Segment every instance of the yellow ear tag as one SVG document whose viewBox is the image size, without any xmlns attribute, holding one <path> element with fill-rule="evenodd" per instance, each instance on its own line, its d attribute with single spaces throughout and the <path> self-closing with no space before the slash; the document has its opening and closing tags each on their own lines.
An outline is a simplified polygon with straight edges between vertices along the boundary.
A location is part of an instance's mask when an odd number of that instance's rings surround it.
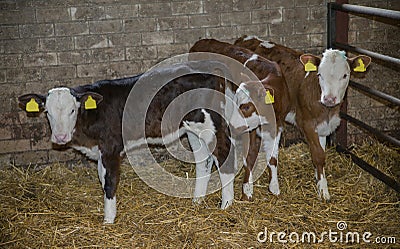
<svg viewBox="0 0 400 249">
<path fill-rule="evenodd" d="M 304 66 L 305 66 L 305 71 L 308 72 L 313 71 L 317 71 L 317 67 L 309 60 Z"/>
<path fill-rule="evenodd" d="M 39 105 L 34 98 L 30 98 L 32 99 L 26 104 L 26 111 L 29 112 L 39 112 Z"/>
<path fill-rule="evenodd" d="M 366 70 L 365 66 L 362 59 L 360 57 L 358 60 L 359 65 L 356 67 L 354 69 L 355 72 L 365 72 Z"/>
<path fill-rule="evenodd" d="M 86 101 L 85 102 L 85 109 L 87 110 L 92 109 L 96 109 L 97 107 L 96 101 L 92 98 L 93 97 L 89 95 Z"/>
<path fill-rule="evenodd" d="M 269 90 L 267 90 L 266 93 L 265 100 L 265 104 L 270 104 L 274 103 L 274 98 L 271 94 Z"/>
</svg>

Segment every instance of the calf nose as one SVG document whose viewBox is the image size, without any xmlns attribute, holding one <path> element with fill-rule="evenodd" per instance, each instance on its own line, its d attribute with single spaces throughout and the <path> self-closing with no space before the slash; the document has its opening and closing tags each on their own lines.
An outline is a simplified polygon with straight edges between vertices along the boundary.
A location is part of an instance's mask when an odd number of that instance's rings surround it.
<svg viewBox="0 0 400 249">
<path fill-rule="evenodd" d="M 55 137 L 58 143 L 59 142 L 65 142 L 67 137 L 67 134 L 59 134 L 55 135 Z"/>
<path fill-rule="evenodd" d="M 330 107 L 333 106 L 337 105 L 336 104 L 336 99 L 338 99 L 334 96 L 324 96 L 323 99 L 323 104 Z"/>
</svg>

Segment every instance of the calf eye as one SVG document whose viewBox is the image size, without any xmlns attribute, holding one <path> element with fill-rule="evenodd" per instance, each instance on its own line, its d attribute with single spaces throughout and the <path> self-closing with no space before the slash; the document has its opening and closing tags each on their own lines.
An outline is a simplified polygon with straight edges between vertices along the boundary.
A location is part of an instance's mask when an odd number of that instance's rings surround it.
<svg viewBox="0 0 400 249">
<path fill-rule="evenodd" d="M 346 79 L 348 75 L 346 74 L 344 74 L 343 79 Z"/>
<path fill-rule="evenodd" d="M 75 111 L 75 109 L 72 109 L 70 115 L 72 115 Z"/>
</svg>

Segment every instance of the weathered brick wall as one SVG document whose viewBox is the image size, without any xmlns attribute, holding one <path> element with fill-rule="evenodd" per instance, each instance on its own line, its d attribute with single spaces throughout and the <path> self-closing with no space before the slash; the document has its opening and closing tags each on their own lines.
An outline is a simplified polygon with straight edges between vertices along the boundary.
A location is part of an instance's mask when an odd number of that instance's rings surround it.
<svg viewBox="0 0 400 249">
<path fill-rule="evenodd" d="M 232 41 L 243 34 L 251 34 L 283 43 L 288 46 L 310 52 L 321 53 L 326 45 L 326 3 L 330 0 L 250 0 L 195 0 L 189 1 L 157 0 L 10 0 L 0 2 L 0 104 L 0 164 L 14 163 L 16 165 L 37 164 L 74 159 L 81 159 L 80 155 L 69 150 L 65 151 L 52 150 L 49 139 L 50 131 L 44 115 L 37 117 L 29 117 L 17 107 L 16 97 L 24 93 L 33 92 L 45 93 L 48 89 L 57 86 L 73 86 L 90 83 L 100 79 L 110 79 L 137 74 L 144 71 L 158 62 L 173 55 L 187 52 L 190 46 L 200 38 L 214 38 L 226 41 Z M 387 3 L 396 1 L 385 0 L 376 2 Z"/>
</svg>

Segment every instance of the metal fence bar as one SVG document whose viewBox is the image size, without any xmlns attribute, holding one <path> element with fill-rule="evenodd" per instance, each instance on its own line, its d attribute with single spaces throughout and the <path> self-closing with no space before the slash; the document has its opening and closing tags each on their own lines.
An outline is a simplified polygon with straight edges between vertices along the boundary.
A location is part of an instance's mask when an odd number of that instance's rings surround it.
<svg viewBox="0 0 400 249">
<path fill-rule="evenodd" d="M 381 17 L 396 20 L 400 20 L 400 11 L 391 10 L 375 8 L 371 7 L 362 6 L 346 4 L 342 4 L 332 3 L 332 8 L 336 10 L 342 11 L 359 14 L 363 14 L 371 16 Z"/>
<path fill-rule="evenodd" d="M 336 145 L 336 151 L 340 153 L 344 154 L 350 157 L 354 163 L 384 183 L 396 191 L 400 193 L 400 184 L 395 180 L 376 168 L 372 166 L 371 165 L 348 150 L 340 145 Z"/>
<path fill-rule="evenodd" d="M 379 139 L 390 143 L 396 146 L 399 146 L 400 148 L 400 140 L 399 140 L 384 133 L 383 133 L 376 129 L 351 116 L 345 113 L 340 113 L 340 117 L 347 120 L 348 121 L 365 130 L 377 137 Z"/>
<path fill-rule="evenodd" d="M 364 49 L 356 47 L 350 45 L 344 44 L 337 42 L 332 42 L 332 46 L 338 48 L 346 50 L 346 51 L 355 52 L 360 54 L 364 54 L 376 59 L 378 59 L 386 62 L 395 64 L 399 66 L 400 66 L 400 59 L 381 54 Z"/>
<path fill-rule="evenodd" d="M 353 52 L 367 55 L 375 59 L 390 63 L 396 66 L 400 66 L 400 59 L 395 58 L 363 49 L 348 45 L 347 42 L 340 39 L 336 31 L 338 27 L 337 14 L 346 12 L 386 18 L 396 20 L 400 20 L 400 12 L 398 11 L 380 9 L 368 7 L 352 5 L 337 0 L 337 3 L 328 3 L 328 32 L 327 36 L 328 40 L 328 48 L 338 48 Z M 342 120 L 341 123 L 346 124 L 341 128 L 340 126 L 337 133 L 337 144 L 336 148 L 337 152 L 344 154 L 350 157 L 354 163 L 396 191 L 400 193 L 400 183 L 369 164 L 347 149 L 347 121 L 367 131 L 379 139 L 393 144 L 400 147 L 400 140 L 385 134 L 355 118 L 346 114 L 346 108 L 341 109 L 340 116 Z M 385 100 L 398 107 L 400 103 L 400 100 L 394 97 L 374 89 L 367 87 L 355 82 L 350 81 L 349 85 L 365 94 L 369 94 Z M 344 31 L 348 32 L 348 29 L 343 29 Z"/>
<path fill-rule="evenodd" d="M 349 86 L 353 88 L 361 91 L 364 93 L 370 94 L 384 100 L 389 102 L 393 105 L 398 106 L 400 106 L 400 99 L 377 90 L 358 83 L 351 80 L 350 79 Z"/>
</svg>

